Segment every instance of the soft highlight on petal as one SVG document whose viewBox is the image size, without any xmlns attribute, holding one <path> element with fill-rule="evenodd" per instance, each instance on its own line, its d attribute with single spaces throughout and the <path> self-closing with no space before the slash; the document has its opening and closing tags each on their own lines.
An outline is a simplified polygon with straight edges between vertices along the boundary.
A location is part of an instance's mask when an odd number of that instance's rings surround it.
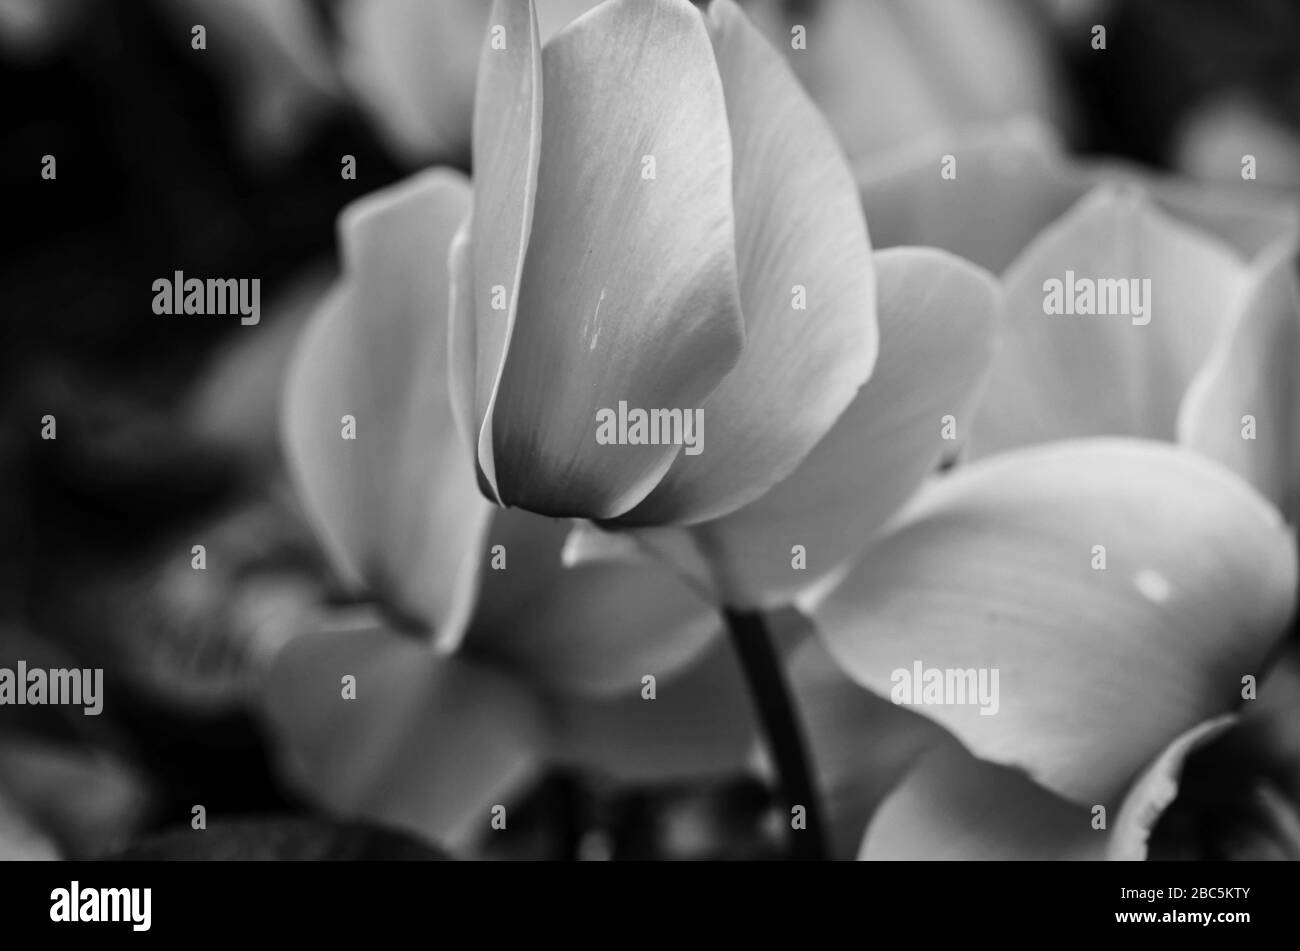
<svg viewBox="0 0 1300 951">
<path fill-rule="evenodd" d="M 472 604 L 480 543 L 490 511 L 474 484 L 472 459 L 457 432 L 450 404 L 446 355 L 448 282 L 444 265 L 454 230 L 468 210 L 469 188 L 460 174 L 436 170 L 416 176 L 349 206 L 340 219 L 345 271 L 340 284 L 306 330 L 289 370 L 284 397 L 283 434 L 290 468 L 312 522 L 345 581 L 381 599 L 390 612 L 405 623 L 435 631 L 443 647 L 457 643 Z"/>
<path fill-rule="evenodd" d="M 723 94 L 702 17 L 684 0 L 610 0 L 558 33 L 543 51 L 546 95 L 536 205 L 517 316 L 490 426 L 501 502 L 549 515 L 608 518 L 624 513 L 652 490 L 681 446 L 598 442 L 598 412 L 607 411 L 696 410 L 738 359 L 745 336 L 738 305 L 731 197 L 731 152 Z M 485 293 L 481 275 L 475 293 Z"/>
<path fill-rule="evenodd" d="M 984 674 L 986 687 L 997 674 L 991 705 L 954 696 L 946 702 L 915 703 L 916 711 L 936 719 L 981 758 L 1026 769 L 1034 780 L 1085 804 L 1112 801 L 1135 773 L 1176 733 L 1238 702 L 1241 676 L 1254 671 L 1285 634 L 1294 608 L 1297 575 L 1294 539 L 1276 511 L 1235 475 L 1209 460 L 1174 446 L 1130 440 L 1083 440 L 1017 451 L 962 467 L 931 485 L 815 611 L 815 619 L 831 653 L 856 681 L 884 695 L 912 701 L 902 690 L 922 671 Z"/>
<path fill-rule="evenodd" d="M 474 405 L 474 392 L 476 368 L 476 327 L 474 309 L 472 254 L 469 235 L 471 218 L 467 216 L 453 237 L 448 250 L 447 263 L 449 286 L 447 333 L 447 376 L 451 411 L 462 443 L 468 447 L 472 458 L 477 454 L 477 422 Z"/>
<path fill-rule="evenodd" d="M 684 523 L 720 516 L 754 499 L 790 473 L 843 412 L 872 371 L 877 354 L 876 291 L 870 244 L 851 172 L 832 133 L 778 53 L 772 49 L 731 0 L 713 0 L 707 18 L 725 96 L 732 142 L 736 239 L 745 343 L 739 362 L 704 403 L 707 439 L 701 454 L 679 454 L 661 483 L 625 520 L 646 524 Z"/>
</svg>

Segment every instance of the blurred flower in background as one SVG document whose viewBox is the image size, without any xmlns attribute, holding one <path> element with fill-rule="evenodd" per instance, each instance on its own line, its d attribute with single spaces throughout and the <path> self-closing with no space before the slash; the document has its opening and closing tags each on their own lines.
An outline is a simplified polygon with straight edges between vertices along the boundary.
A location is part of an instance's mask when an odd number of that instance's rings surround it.
<svg viewBox="0 0 1300 951">
<path fill-rule="evenodd" d="M 1022 115 L 1033 115 L 1064 129 L 1074 121 L 1053 56 L 1052 27 L 1041 4 L 1011 0 L 971 3 L 960 0 L 877 0 L 749 0 L 744 6 L 777 48 L 785 51 L 798 77 L 828 119 L 850 157 L 857 158 L 894 148 L 940 131 L 952 131 Z"/>
<path fill-rule="evenodd" d="M 864 205 L 878 245 L 933 244 L 1000 272 L 1004 288 L 1004 335 L 986 391 L 972 425 L 971 450 L 978 456 L 1044 440 L 1083 436 L 1125 435 L 1174 440 L 1186 394 L 1200 376 L 1210 373 L 1239 326 L 1261 324 L 1260 309 L 1288 310 L 1287 297 L 1263 300 L 1264 289 L 1300 248 L 1300 208 L 1250 183 L 1211 187 L 1109 161 L 1081 161 L 1065 154 L 1048 129 L 1018 120 L 1011 124 L 931 140 L 861 164 L 858 170 Z M 1140 328 L 1126 320 L 1048 319 L 1044 313 L 1045 283 L 1067 273 L 1140 276 L 1150 281 L 1152 311 L 1162 317 Z M 957 177 L 934 188 L 935 170 L 942 155 L 956 156 Z M 1183 427 L 1195 425 L 1189 415 L 1209 411 L 1193 407 L 1184 413 Z"/>
</svg>

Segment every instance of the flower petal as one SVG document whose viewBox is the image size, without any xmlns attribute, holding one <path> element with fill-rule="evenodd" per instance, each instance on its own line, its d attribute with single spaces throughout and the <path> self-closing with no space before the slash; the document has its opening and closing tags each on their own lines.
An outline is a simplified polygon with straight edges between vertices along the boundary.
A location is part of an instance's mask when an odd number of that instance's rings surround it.
<svg viewBox="0 0 1300 951">
<path fill-rule="evenodd" d="M 858 853 L 870 817 L 881 802 L 927 750 L 953 741 L 936 723 L 873 694 L 848 678 L 816 639 L 799 647 L 789 662 L 789 679 L 803 722 L 805 736 L 825 807 L 834 857 L 852 860 Z"/>
<path fill-rule="evenodd" d="M 316 263 L 293 277 L 288 287 L 263 305 L 258 332 L 235 336 L 218 348 L 187 396 L 186 424 L 197 438 L 238 456 L 248 471 L 270 472 L 281 466 L 279 409 L 287 367 L 308 322 L 322 305 L 338 280 L 337 268 Z"/>
<path fill-rule="evenodd" d="M 1230 728 L 1237 719 L 1234 715 L 1228 714 L 1205 721 L 1181 734 L 1156 756 L 1153 762 L 1142 772 L 1126 795 L 1116 818 L 1105 856 L 1110 859 L 1143 861 L 1147 858 L 1149 837 L 1160 817 L 1177 796 L 1183 766 L 1191 753 Z"/>
<path fill-rule="evenodd" d="M 1005 275 L 1005 330 L 973 427 L 971 451 L 982 456 L 1029 443 L 1083 436 L 1124 435 L 1173 439 L 1177 410 L 1185 389 L 1210 353 L 1212 342 L 1245 276 L 1245 268 L 1228 247 L 1167 217 L 1140 191 L 1102 186 L 1036 239 Z M 1095 291 L 1093 310 L 1103 307 L 1112 313 L 1073 314 L 1078 292 Z M 1125 293 L 1111 295 L 1103 281 L 1117 281 L 1110 289 Z"/>
<path fill-rule="evenodd" d="M 481 48 L 473 121 L 473 154 L 475 170 L 475 195 L 472 219 L 472 285 L 457 290 L 473 301 L 475 360 L 474 406 L 477 434 L 477 457 L 483 491 L 499 502 L 492 436 L 492 416 L 517 312 L 523 269 L 533 223 L 542 133 L 542 61 L 534 0 L 495 0 L 489 20 L 493 26 Z M 498 38 L 505 43 L 496 49 Z"/>
<path fill-rule="evenodd" d="M 1300 645 L 1291 639 L 1255 683 L 1242 679 L 1243 702 L 1236 712 L 1202 724 L 1170 743 L 1129 792 L 1115 830 L 1114 857 L 1154 860 L 1208 859 L 1216 862 L 1300 857 L 1300 736 L 1295 728 L 1300 710 Z"/>
<path fill-rule="evenodd" d="M 464 165 L 469 156 L 475 81 L 481 39 L 488 24 L 488 6 L 481 0 L 349 0 L 339 11 L 342 73 L 356 98 L 390 148 L 409 165 L 439 160 Z"/>
<path fill-rule="evenodd" d="M 532 240 L 524 269 L 522 295 L 490 426 L 501 501 L 545 514 L 605 518 L 621 514 L 649 493 L 678 452 L 679 445 L 602 445 L 597 442 L 597 413 L 625 402 L 633 409 L 695 409 L 736 362 L 745 338 L 738 305 L 731 195 L 731 155 L 723 93 L 702 18 L 685 0 L 611 0 L 557 33 L 542 55 L 547 99 Z M 476 295 L 485 297 L 486 275 L 476 267 Z M 481 258 L 476 217 L 473 255 Z M 480 304 L 480 333 L 487 318 Z M 500 260 L 490 249 L 484 261 Z"/>
<path fill-rule="evenodd" d="M 1195 228 L 1208 232 L 1229 246 L 1243 259 L 1253 259 L 1276 242 L 1294 238 L 1300 225 L 1300 213 L 1293 203 L 1250 182 L 1211 185 L 1178 177 L 1149 176 L 1120 166 L 1119 173 L 1126 172 L 1146 188 L 1164 211 Z M 1114 169 L 1104 164 L 1100 168 L 1101 175 L 1113 174 Z"/>
<path fill-rule="evenodd" d="M 593 696 L 612 696 L 639 692 L 643 675 L 666 681 L 712 646 L 720 636 L 721 620 L 718 612 L 663 567 L 649 559 L 634 562 L 606 559 L 590 561 L 568 569 L 561 558 L 570 524 L 511 509 L 497 512 L 487 544 L 494 559 L 499 545 L 504 568 L 485 571 L 475 620 L 465 645 L 468 652 L 513 670 L 546 689 Z"/>
<path fill-rule="evenodd" d="M 366 587 L 402 620 L 437 631 L 440 642 L 449 647 L 458 640 L 472 603 L 480 544 L 490 510 L 474 484 L 472 460 L 456 433 L 446 375 L 448 278 L 443 263 L 455 227 L 467 212 L 470 191 L 459 174 L 435 170 L 371 195 L 346 209 L 340 223 L 345 262 L 344 280 L 305 333 L 289 372 L 284 401 L 284 436 L 289 463 L 310 516 L 338 568 L 353 585 Z M 355 438 L 343 438 L 344 416 L 354 418 Z"/>
<path fill-rule="evenodd" d="M 470 157 L 476 73 L 480 62 L 480 43 L 489 26 L 506 25 L 499 19 L 489 19 L 490 6 L 482 0 L 349 0 L 340 6 L 341 61 L 344 79 L 386 143 L 406 163 L 416 165 L 439 161 L 466 168 Z M 536 0 L 539 39 L 542 43 L 573 18 L 595 5 L 596 0 Z"/>
<path fill-rule="evenodd" d="M 145 776 L 134 765 L 106 750 L 63 742 L 52 742 L 34 735 L 10 732 L 0 739 L 0 798 L 4 798 L 37 828 L 51 837 L 64 857 L 79 860 L 99 857 L 136 835 L 155 811 L 156 800 Z"/>
<path fill-rule="evenodd" d="M 952 743 L 926 755 L 878 809 L 863 840 L 860 857 L 865 860 L 1081 860 L 1100 858 L 1106 835 L 1092 828 L 1090 811 L 1057 797 L 1016 771 L 980 761 Z"/>
<path fill-rule="evenodd" d="M 512 678 L 465 659 L 440 657 L 419 644 L 372 627 L 312 633 L 290 642 L 272 665 L 260 699 L 261 711 L 277 743 L 283 773 L 304 795 L 339 813 L 401 828 L 453 849 L 463 848 L 489 828 L 491 806 L 506 799 L 534 773 L 544 741 L 542 714 L 534 697 Z M 355 677 L 355 699 L 344 698 L 344 677 Z"/>
<path fill-rule="evenodd" d="M 1155 173 L 1135 164 L 1111 159 L 1090 163 L 1065 154 L 1056 133 L 1036 120 L 1022 118 L 965 132 L 942 132 L 856 163 L 855 169 L 875 248 L 899 245 L 933 245 L 949 250 L 997 273 L 1004 271 L 1038 234 L 1097 185 L 1141 189 L 1164 212 L 1191 227 L 1209 233 L 1247 260 L 1297 229 L 1297 210 L 1264 194 L 1251 182 L 1222 187 Z M 942 174 L 951 157 L 950 177 Z"/>
<path fill-rule="evenodd" d="M 1197 455 L 1166 444 L 1127 440 L 1085 440 L 1022 450 L 961 467 L 920 494 L 892 532 L 871 549 L 814 613 L 830 652 L 859 684 L 901 698 L 915 668 L 963 671 L 998 673 L 992 703 L 919 704 L 982 759 L 1025 767 L 1033 778 L 1057 792 L 1085 803 L 1106 802 L 1176 732 L 1229 707 L 1239 698 L 1240 676 L 1254 671 L 1285 631 L 1294 606 L 1297 572 L 1293 537 L 1272 508 L 1232 473 Z"/>
<path fill-rule="evenodd" d="M 1188 389 L 1178 419 L 1178 441 L 1220 461 L 1244 477 L 1285 512 L 1294 524 L 1300 516 L 1300 394 L 1295 389 L 1293 376 L 1300 357 L 1300 273 L 1295 247 L 1289 242 L 1278 245 L 1261 259 L 1247 290 L 1209 360 Z"/>
<path fill-rule="evenodd" d="M 835 422 L 873 371 L 877 349 L 875 286 L 869 239 L 851 173 L 835 138 L 778 53 L 771 48 L 731 0 L 713 0 L 707 15 L 725 96 L 734 154 L 734 195 L 741 306 L 745 322 L 745 348 L 736 367 L 707 399 L 703 408 L 708 437 L 699 454 L 679 454 L 663 480 L 625 520 L 645 524 L 692 522 L 721 515 L 753 500 L 789 474 Z"/>
<path fill-rule="evenodd" d="M 968 410 L 991 359 L 999 290 L 991 275 L 940 250 L 906 248 L 876 254 L 882 356 L 875 372 L 831 429 L 791 475 L 758 500 L 729 515 L 694 527 L 702 550 L 708 552 L 730 605 L 773 607 L 830 574 L 867 545 L 871 537 L 955 445 L 943 438 L 943 417 L 951 415 L 962 433 Z M 804 546 L 806 569 L 792 570 L 792 547 Z"/>
<path fill-rule="evenodd" d="M 961 0 L 928 0 L 921 4 L 900 0 L 818 0 L 814 3 L 791 3 L 786 0 L 746 0 L 746 7 L 778 46 L 792 47 L 793 26 L 806 27 L 806 49 L 790 48 L 787 54 L 800 79 L 825 114 L 850 155 L 871 153 L 917 138 L 937 128 L 964 125 L 1028 111 L 1049 115 L 1059 111 L 1055 106 L 1047 39 L 1039 17 L 1029 17 L 1015 0 L 989 0 L 972 5 Z"/>
<path fill-rule="evenodd" d="M 744 678 L 729 643 L 717 639 L 705 655 L 667 683 L 656 684 L 654 700 L 640 694 L 614 699 L 594 699 L 557 695 L 552 699 L 550 711 L 555 723 L 553 755 L 561 761 L 603 774 L 618 781 L 663 783 L 718 777 L 748 771 L 757 731 Z"/>
<path fill-rule="evenodd" d="M 1056 133 L 1036 121 L 1020 119 L 965 134 L 943 133 L 857 164 L 856 171 L 862 199 L 876 249 L 904 245 L 927 245 L 943 248 L 1000 275 L 1040 231 L 1057 219 L 1087 192 L 1091 183 L 1063 159 Z M 943 177 L 945 157 L 952 156 L 955 178 Z"/>
</svg>

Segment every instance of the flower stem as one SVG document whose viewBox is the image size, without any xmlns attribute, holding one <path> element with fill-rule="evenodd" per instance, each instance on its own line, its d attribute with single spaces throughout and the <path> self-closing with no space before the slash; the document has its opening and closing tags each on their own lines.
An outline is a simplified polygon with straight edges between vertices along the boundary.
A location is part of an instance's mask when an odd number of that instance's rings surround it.
<svg viewBox="0 0 1300 951">
<path fill-rule="evenodd" d="M 794 806 L 803 806 L 805 814 L 804 829 L 791 829 L 791 859 L 809 861 L 826 860 L 827 852 L 818 797 L 814 788 L 806 746 L 780 660 L 761 612 L 728 610 L 724 612 L 733 645 L 741 664 L 778 776 L 781 794 L 787 808 L 787 817 Z"/>
</svg>

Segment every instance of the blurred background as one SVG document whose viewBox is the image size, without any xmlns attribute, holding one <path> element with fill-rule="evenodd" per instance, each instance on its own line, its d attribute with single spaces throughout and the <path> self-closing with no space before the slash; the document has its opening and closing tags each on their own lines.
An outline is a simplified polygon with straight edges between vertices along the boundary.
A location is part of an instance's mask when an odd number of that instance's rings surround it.
<svg viewBox="0 0 1300 951">
<path fill-rule="evenodd" d="M 299 516 L 278 459 L 276 406 L 283 365 L 296 334 L 335 274 L 335 217 L 348 202 L 435 162 L 469 170 L 469 119 L 478 46 L 490 4 L 477 0 L 0 0 L 0 243 L 0 666 L 104 667 L 109 701 L 102 717 L 83 717 L 79 708 L 0 706 L 0 857 L 194 856 L 199 846 L 185 836 L 196 801 L 223 818 L 220 834 L 203 839 L 208 855 L 425 858 L 437 853 L 402 837 L 317 815 L 276 778 L 267 741 L 247 702 L 270 653 L 298 632 L 319 602 L 338 598 L 313 539 Z M 821 52 L 792 62 L 853 158 L 871 156 L 927 134 L 1030 113 L 1056 128 L 1074 152 L 1115 155 L 1202 179 L 1236 175 L 1243 134 L 1255 141 L 1261 183 L 1300 190 L 1300 7 L 1291 0 L 1146 0 L 1142 4 L 1075 0 L 750 0 L 745 9 L 785 49 L 793 23 L 829 40 Z M 542 778 L 517 820 L 532 830 L 523 858 L 576 857 L 595 822 L 615 857 L 762 857 L 774 847 L 761 829 L 767 793 L 745 781 L 692 790 L 632 790 L 610 797 L 561 772 Z M 152 280 L 176 272 L 260 277 L 262 321 L 251 329 L 232 319 L 160 319 L 151 312 Z M 545 34 L 591 4 L 572 1 L 539 4 Z M 191 571 L 190 546 L 203 536 L 209 570 Z M 1106 24 L 1105 54 L 1091 48 L 1092 25 Z M 685 821 L 699 832 L 684 846 L 670 830 Z M 43 416 L 56 418 L 57 439 L 41 439 Z M 356 179 L 341 176 L 343 156 L 355 158 Z M 41 178 L 45 155 L 56 159 L 54 179 Z M 205 46 L 196 50 L 193 26 L 204 26 Z"/>
</svg>

